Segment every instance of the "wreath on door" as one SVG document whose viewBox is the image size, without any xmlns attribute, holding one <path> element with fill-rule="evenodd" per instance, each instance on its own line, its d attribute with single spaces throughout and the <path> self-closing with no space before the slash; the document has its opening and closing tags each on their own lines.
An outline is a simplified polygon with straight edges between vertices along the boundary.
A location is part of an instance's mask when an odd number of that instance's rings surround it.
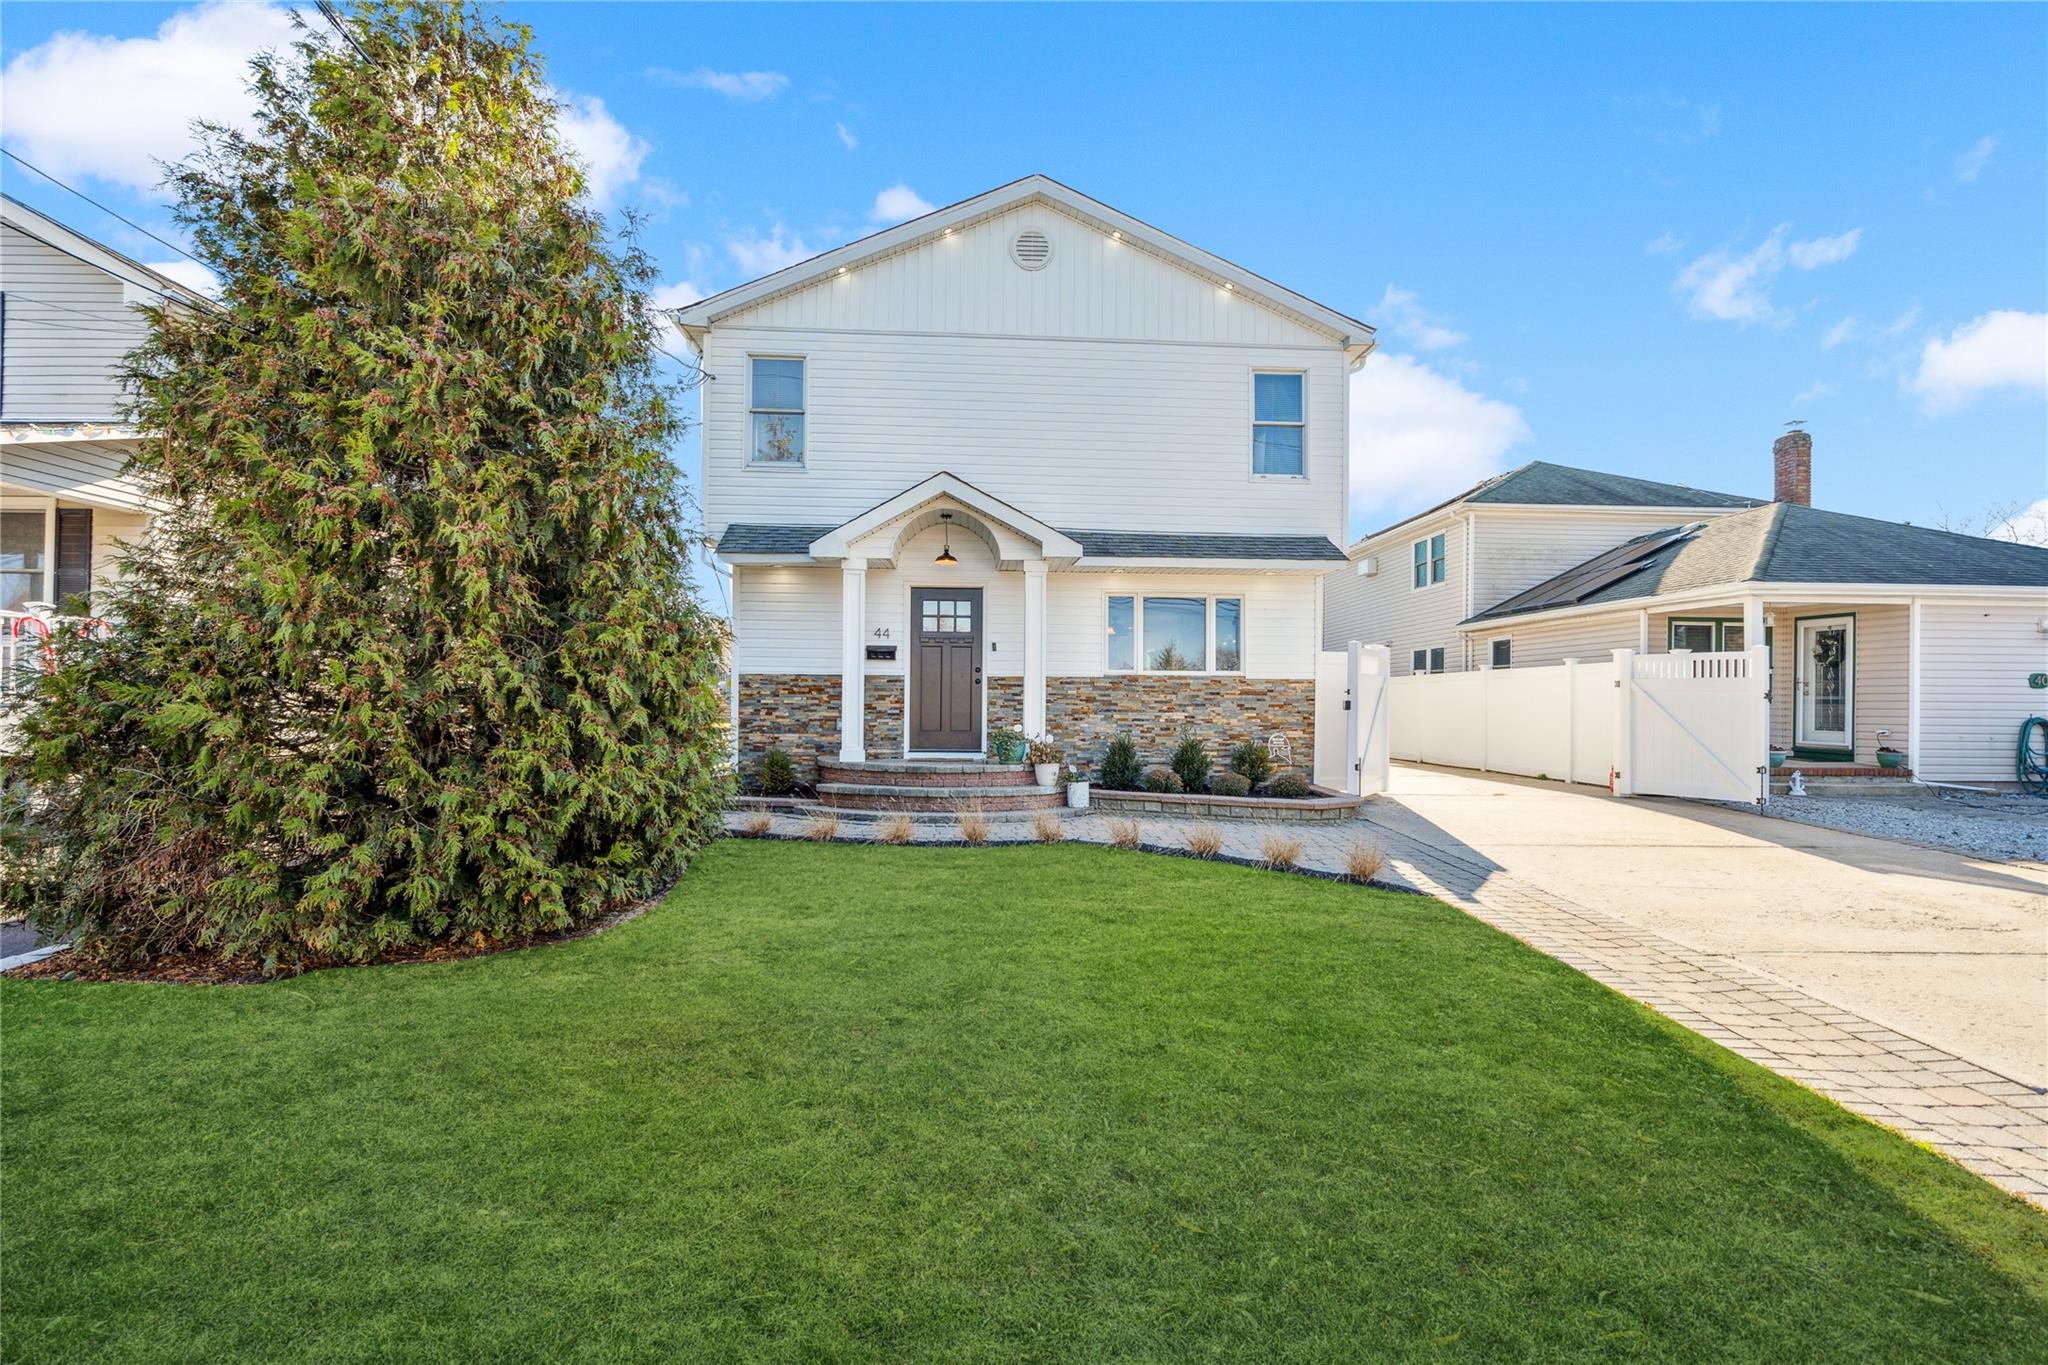
<svg viewBox="0 0 2048 1365">
<path fill-rule="evenodd" d="M 1812 657 L 1818 666 L 1825 669 L 1835 668 L 1842 662 L 1844 638 L 1838 633 L 1832 632 L 1816 633 L 1812 653 Z"/>
</svg>

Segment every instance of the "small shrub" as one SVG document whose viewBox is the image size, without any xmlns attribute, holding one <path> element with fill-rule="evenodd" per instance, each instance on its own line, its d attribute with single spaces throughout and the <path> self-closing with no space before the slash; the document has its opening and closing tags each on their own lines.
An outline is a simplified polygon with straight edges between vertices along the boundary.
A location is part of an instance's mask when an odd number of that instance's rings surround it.
<svg viewBox="0 0 2048 1365">
<path fill-rule="evenodd" d="M 1135 744 L 1129 738 L 1120 736 L 1112 741 L 1106 752 L 1100 775 L 1100 785 L 1109 790 L 1137 790 L 1141 773 L 1141 764 Z"/>
<path fill-rule="evenodd" d="M 1064 753 L 1046 735 L 1030 739 L 1025 760 L 1034 765 L 1041 764 L 1064 764 Z"/>
<path fill-rule="evenodd" d="M 1234 747 L 1229 760 L 1229 768 L 1244 777 L 1251 788 L 1256 789 L 1266 782 L 1272 775 L 1274 768 L 1272 756 L 1267 746 L 1259 741 L 1247 740 Z"/>
<path fill-rule="evenodd" d="M 758 780 L 763 793 L 772 796 L 785 796 L 794 792 L 798 784 L 793 764 L 788 754 L 779 747 L 772 747 L 764 754 L 759 765 Z"/>
<path fill-rule="evenodd" d="M 1284 773 L 1268 782 L 1264 788 L 1262 794 L 1271 797 L 1290 800 L 1308 798 L 1314 793 L 1307 779 L 1296 773 Z"/>
<path fill-rule="evenodd" d="M 747 838 L 763 838 L 771 833 L 773 825 L 772 817 L 764 812 L 754 812 L 743 818 L 738 827 L 738 832 Z"/>
<path fill-rule="evenodd" d="M 1064 840 L 1063 820 L 1055 812 L 1048 810 L 1040 810 L 1033 818 L 1033 830 L 1035 838 L 1041 843 L 1055 843 Z"/>
<path fill-rule="evenodd" d="M 977 810 L 961 814 L 958 819 L 958 827 L 960 835 L 964 841 L 972 845 L 982 845 L 987 843 L 991 837 L 993 828 L 992 823 L 986 815 Z"/>
<path fill-rule="evenodd" d="M 1351 880 L 1362 883 L 1374 880 L 1386 866 L 1385 854 L 1378 844 L 1368 845 L 1360 838 L 1354 842 L 1347 851 L 1345 860 L 1346 874 Z"/>
<path fill-rule="evenodd" d="M 1013 729 L 995 732 L 990 738 L 991 757 L 998 763 L 1013 764 L 1024 762 L 1029 747 L 1025 738 L 1019 731 Z"/>
<path fill-rule="evenodd" d="M 1185 791 L 1192 793 L 1201 792 L 1210 779 L 1212 764 L 1206 749 L 1199 738 L 1191 735 L 1182 739 L 1169 760 L 1169 765 L 1180 780 Z"/>
<path fill-rule="evenodd" d="M 1228 797 L 1243 797 L 1249 795 L 1251 784 L 1243 774 L 1227 770 L 1213 775 L 1209 782 L 1209 790 L 1212 795 Z"/>
<path fill-rule="evenodd" d="M 1171 769 L 1160 766 L 1154 766 L 1144 770 L 1140 784 L 1145 791 L 1156 794 L 1180 793 L 1183 789 L 1182 779 Z"/>
<path fill-rule="evenodd" d="M 1191 829 L 1187 837 L 1187 849 L 1199 857 L 1208 858 L 1216 856 L 1222 849 L 1224 838 L 1220 829 L 1213 825 L 1203 824 Z"/>
<path fill-rule="evenodd" d="M 1108 826 L 1109 840 L 1114 847 L 1129 849 L 1140 848 L 1142 841 L 1142 830 L 1138 821 L 1127 818 L 1111 820 Z"/>
<path fill-rule="evenodd" d="M 1305 849 L 1305 841 L 1301 836 L 1285 835 L 1276 832 L 1267 832 L 1263 837 L 1261 847 L 1261 858 L 1266 867 L 1277 870 L 1291 869 L 1297 865 Z"/>
<path fill-rule="evenodd" d="M 911 842 L 915 833 L 915 824 L 908 816 L 896 815 L 881 822 L 877 829 L 876 836 L 879 841 L 886 844 L 903 844 Z"/>
<path fill-rule="evenodd" d="M 818 841 L 829 841 L 838 837 L 840 830 L 840 818 L 834 813 L 819 813 L 812 818 L 805 828 L 805 838 Z"/>
</svg>

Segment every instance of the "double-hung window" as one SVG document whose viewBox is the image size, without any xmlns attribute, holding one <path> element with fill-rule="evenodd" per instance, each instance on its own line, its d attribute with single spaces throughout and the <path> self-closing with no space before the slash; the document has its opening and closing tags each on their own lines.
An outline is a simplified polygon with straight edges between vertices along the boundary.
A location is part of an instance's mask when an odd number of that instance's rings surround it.
<svg viewBox="0 0 2048 1365">
<path fill-rule="evenodd" d="M 1496 668 L 1507 668 L 1511 666 L 1512 647 L 1510 638 L 1502 638 L 1491 641 L 1491 665 Z"/>
<path fill-rule="evenodd" d="M 1113 672 L 1239 672 L 1242 668 L 1244 610 L 1241 596 L 1155 595 L 1111 595 L 1107 600 L 1107 631 L 1106 668 Z"/>
<path fill-rule="evenodd" d="M 65 613 L 85 607 L 91 591 L 93 527 L 93 511 L 82 507 L 22 506 L 19 502 L 0 511 L 0 611 L 23 612 L 30 602 L 50 603 Z"/>
<path fill-rule="evenodd" d="M 1299 372 L 1253 372 L 1252 472 L 1256 477 L 1304 477 L 1305 473 L 1305 375 Z"/>
<path fill-rule="evenodd" d="M 802 466 L 805 461 L 805 360 L 800 357 L 750 357 L 750 380 L 751 464 L 777 466 Z"/>
<path fill-rule="evenodd" d="M 1413 575 L 1412 586 L 1418 589 L 1445 581 L 1447 576 L 1447 536 L 1443 532 L 1415 542 L 1412 548 Z"/>
</svg>

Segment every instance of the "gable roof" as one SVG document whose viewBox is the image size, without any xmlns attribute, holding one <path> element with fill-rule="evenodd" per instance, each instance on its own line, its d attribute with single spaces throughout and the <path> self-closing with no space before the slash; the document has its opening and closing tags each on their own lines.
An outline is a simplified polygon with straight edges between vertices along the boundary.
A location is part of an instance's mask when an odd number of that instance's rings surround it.
<svg viewBox="0 0 2048 1365">
<path fill-rule="evenodd" d="M 1540 461 L 1535 461 L 1482 481 L 1436 505 L 1359 538 L 1354 547 L 1463 503 L 1522 506 L 1582 506 L 1615 508 L 1736 509 L 1763 506 L 1762 500 L 1669 483 Z"/>
<path fill-rule="evenodd" d="M 1751 583 L 1799 583 L 1890 586 L 2048 587 L 2048 549 L 1840 513 L 1790 503 L 1773 503 L 1706 522 L 1649 532 L 1470 617 L 1469 625 L 1568 607 L 1653 600 L 1704 588 Z"/>
<path fill-rule="evenodd" d="M 219 305 L 185 284 L 69 227 L 7 194 L 0 193 L 0 222 L 34 240 L 97 269 L 127 285 L 172 302 L 192 307 L 213 308 Z"/>
<path fill-rule="evenodd" d="M 717 320 L 773 297 L 800 289 L 843 270 L 915 247 L 950 230 L 1035 202 L 1053 205 L 1108 234 L 1114 232 L 1196 274 L 1239 291 L 1290 318 L 1326 334 L 1361 355 L 1373 347 L 1374 328 L 1156 228 L 1043 175 L 1030 175 L 703 299 L 676 311 L 681 325 L 694 342 Z"/>
</svg>

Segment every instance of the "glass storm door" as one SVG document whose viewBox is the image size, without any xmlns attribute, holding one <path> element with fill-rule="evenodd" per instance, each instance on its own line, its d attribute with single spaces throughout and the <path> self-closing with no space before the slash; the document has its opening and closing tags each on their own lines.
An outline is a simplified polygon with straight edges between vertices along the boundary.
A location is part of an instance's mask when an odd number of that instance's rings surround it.
<svg viewBox="0 0 2048 1365">
<path fill-rule="evenodd" d="M 1798 622 L 1796 652 L 1795 747 L 1848 754 L 1853 749 L 1854 655 L 1854 617 L 1807 618 Z"/>
<path fill-rule="evenodd" d="M 912 595 L 913 641 L 910 662 L 910 751 L 936 753 L 976 753 L 982 749 L 982 591 L 978 588 L 915 588 Z"/>
</svg>

